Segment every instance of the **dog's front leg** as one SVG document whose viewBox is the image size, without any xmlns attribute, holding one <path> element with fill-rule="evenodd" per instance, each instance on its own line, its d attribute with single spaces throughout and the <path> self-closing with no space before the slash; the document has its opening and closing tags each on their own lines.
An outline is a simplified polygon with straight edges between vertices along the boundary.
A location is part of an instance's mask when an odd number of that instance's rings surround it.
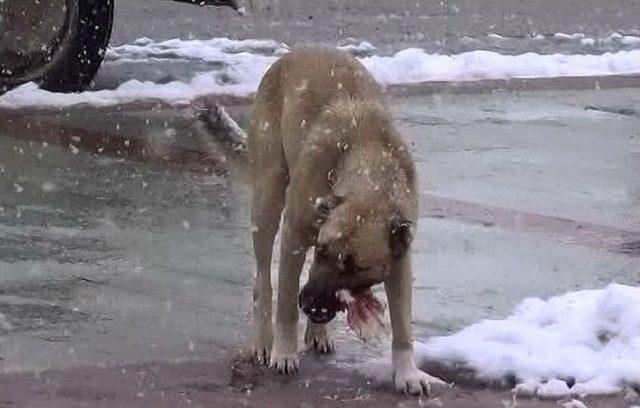
<svg viewBox="0 0 640 408">
<path fill-rule="evenodd" d="M 418 369 L 413 358 L 413 353 L 411 333 L 412 272 L 409 253 L 396 261 L 391 266 L 392 270 L 385 282 L 385 288 L 389 307 L 392 330 L 392 359 L 394 380 L 397 390 L 409 394 L 419 395 L 430 392 L 431 384 L 442 385 L 447 383 Z"/>
<path fill-rule="evenodd" d="M 294 222 L 285 213 L 282 234 L 277 309 L 274 342 L 271 357 L 271 365 L 278 373 L 289 374 L 297 372 L 299 363 L 298 350 L 298 301 L 299 279 L 306 253 L 306 247 L 303 234 L 299 233 Z"/>
</svg>

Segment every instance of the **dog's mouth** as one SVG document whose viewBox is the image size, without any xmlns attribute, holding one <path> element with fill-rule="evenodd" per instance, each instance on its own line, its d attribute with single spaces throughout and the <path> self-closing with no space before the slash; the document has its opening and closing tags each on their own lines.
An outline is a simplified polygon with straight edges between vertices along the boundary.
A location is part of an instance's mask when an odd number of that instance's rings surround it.
<svg viewBox="0 0 640 408">
<path fill-rule="evenodd" d="M 347 311 L 350 304 L 357 304 L 365 307 L 369 307 L 379 303 L 374 296 L 370 286 L 361 286 L 354 288 L 343 288 L 336 291 L 335 295 L 339 302 L 341 311 Z"/>
<path fill-rule="evenodd" d="M 379 337 L 384 328 L 384 324 L 382 319 L 385 308 L 383 304 L 374 296 L 370 286 L 366 286 L 353 289 L 341 289 L 336 292 L 336 296 L 340 303 L 341 311 L 346 312 L 347 321 L 350 327 L 358 337 L 365 341 Z"/>
<path fill-rule="evenodd" d="M 300 306 L 311 322 L 318 324 L 325 324 L 332 320 L 340 310 L 346 313 L 347 322 L 358 337 L 365 339 L 377 336 L 377 330 L 383 327 L 382 318 L 385 309 L 382 303 L 374 296 L 370 285 L 360 285 L 354 288 L 344 288 L 336 290 L 313 291 L 305 287 L 300 294 Z"/>
</svg>

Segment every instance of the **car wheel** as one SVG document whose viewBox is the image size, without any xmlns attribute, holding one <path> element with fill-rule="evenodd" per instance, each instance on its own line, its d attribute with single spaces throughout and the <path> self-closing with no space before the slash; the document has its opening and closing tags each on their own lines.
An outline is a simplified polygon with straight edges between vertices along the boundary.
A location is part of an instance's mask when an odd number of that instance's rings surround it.
<svg viewBox="0 0 640 408">
<path fill-rule="evenodd" d="M 46 89 L 54 91 L 76 91 L 81 90 L 91 83 L 104 57 L 111 33 L 113 20 L 114 0 L 0 0 L 0 72 L 0 93 L 23 83 L 34 81 Z"/>
</svg>

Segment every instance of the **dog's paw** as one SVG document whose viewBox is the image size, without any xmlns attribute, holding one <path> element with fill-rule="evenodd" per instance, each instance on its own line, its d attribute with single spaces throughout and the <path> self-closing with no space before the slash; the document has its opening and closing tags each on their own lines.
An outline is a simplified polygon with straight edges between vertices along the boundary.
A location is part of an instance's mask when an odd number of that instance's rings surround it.
<svg viewBox="0 0 640 408">
<path fill-rule="evenodd" d="M 254 353 L 254 357 L 258 364 L 263 365 L 270 365 L 271 356 L 271 347 L 266 345 L 256 345 L 253 351 Z"/>
<path fill-rule="evenodd" d="M 292 352 L 279 351 L 275 349 L 271 353 L 271 362 L 270 366 L 279 374 L 289 375 L 294 374 L 298 372 L 299 362 L 298 351 Z"/>
<path fill-rule="evenodd" d="M 254 357 L 257 362 L 262 365 L 269 365 L 271 352 L 273 345 L 273 336 L 271 324 L 262 324 L 256 330 L 253 346 Z"/>
<path fill-rule="evenodd" d="M 276 327 L 273 347 L 271 353 L 271 361 L 270 366 L 274 368 L 277 373 L 284 374 L 292 374 L 297 373 L 299 364 L 297 330 L 297 323 L 290 325 L 277 325 Z"/>
<path fill-rule="evenodd" d="M 446 382 L 436 377 L 434 377 L 422 371 L 415 367 L 406 367 L 408 368 L 400 369 L 395 372 L 394 378 L 395 385 L 397 390 L 406 394 L 413 395 L 421 395 L 425 394 L 428 395 L 431 391 L 431 386 L 447 386 Z"/>
<path fill-rule="evenodd" d="M 329 354 L 335 351 L 334 341 L 330 332 L 330 328 L 325 325 L 316 324 L 308 322 L 305 332 L 304 340 L 307 349 L 313 348 L 314 351 L 319 354 Z"/>
</svg>

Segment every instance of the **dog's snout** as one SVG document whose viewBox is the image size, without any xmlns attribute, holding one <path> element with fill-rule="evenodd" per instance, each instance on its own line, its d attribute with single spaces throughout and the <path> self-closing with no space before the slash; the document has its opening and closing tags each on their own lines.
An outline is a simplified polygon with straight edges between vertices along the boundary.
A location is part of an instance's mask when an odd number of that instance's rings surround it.
<svg viewBox="0 0 640 408">
<path fill-rule="evenodd" d="M 336 316 L 339 306 L 339 304 L 336 299 L 334 290 L 319 290 L 311 288 L 307 285 L 304 286 L 299 296 L 299 305 L 302 310 L 313 323 L 320 324 L 328 323 L 330 321 Z"/>
<path fill-rule="evenodd" d="M 319 324 L 323 324 L 327 323 L 332 320 L 335 316 L 335 312 L 332 313 L 328 308 L 306 307 L 302 309 L 303 311 L 313 323 Z"/>
</svg>

